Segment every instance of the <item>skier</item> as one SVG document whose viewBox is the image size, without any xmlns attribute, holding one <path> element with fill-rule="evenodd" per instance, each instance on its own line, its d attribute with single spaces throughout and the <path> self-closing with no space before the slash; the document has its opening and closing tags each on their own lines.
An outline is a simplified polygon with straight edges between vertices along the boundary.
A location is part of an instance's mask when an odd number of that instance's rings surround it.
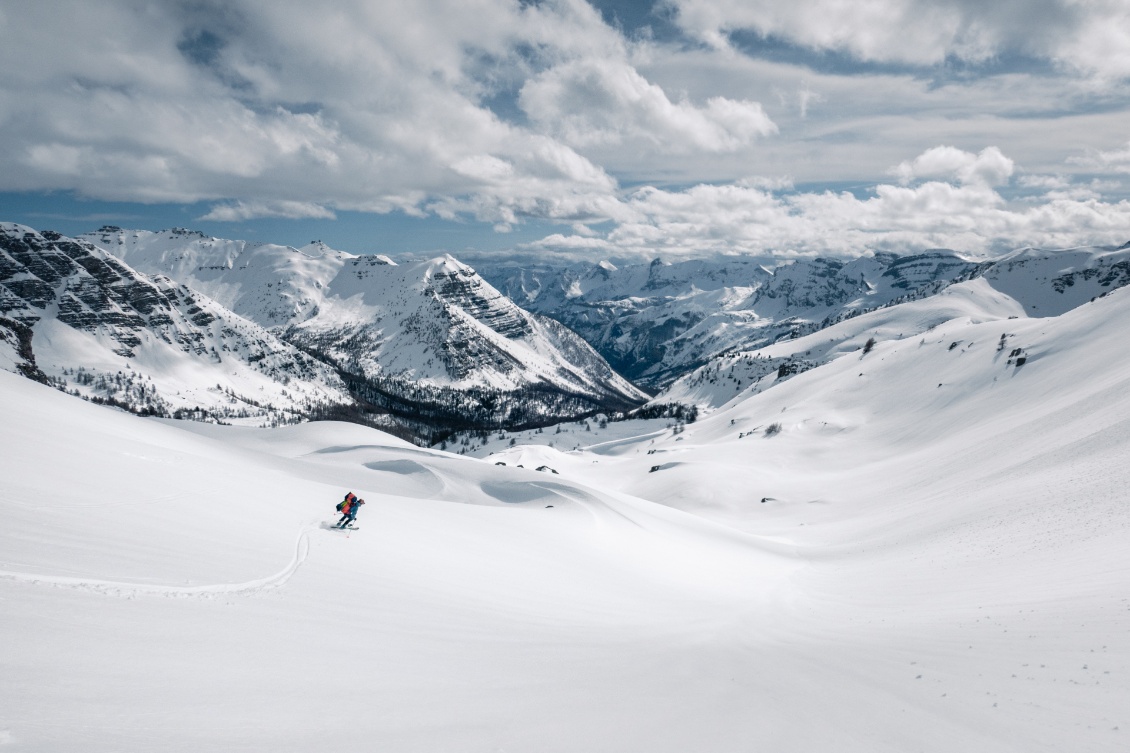
<svg viewBox="0 0 1130 753">
<path fill-rule="evenodd" d="M 343 514 L 341 519 L 335 527 L 342 528 L 350 527 L 355 520 L 360 506 L 366 503 L 363 499 L 355 499 L 354 501 L 345 503 L 341 509 Z"/>
</svg>

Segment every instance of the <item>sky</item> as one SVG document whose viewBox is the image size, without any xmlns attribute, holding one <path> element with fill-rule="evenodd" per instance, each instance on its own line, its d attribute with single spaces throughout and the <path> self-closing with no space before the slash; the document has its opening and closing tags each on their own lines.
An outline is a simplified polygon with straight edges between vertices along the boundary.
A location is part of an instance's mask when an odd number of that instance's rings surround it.
<svg viewBox="0 0 1130 753">
<path fill-rule="evenodd" d="M 1130 240 L 1130 5 L 1123 0 L 720 0 L 343 0 L 320 4 L 287 0 L 0 0 L 0 219 L 73 234 L 110 224 L 133 228 L 189 227 L 222 237 L 301 245 L 316 239 L 345 251 L 420 255 L 438 252 L 619 259 L 749 254 L 782 259 L 947 247 L 980 258 L 1027 246 L 1119 245 Z"/>
</svg>

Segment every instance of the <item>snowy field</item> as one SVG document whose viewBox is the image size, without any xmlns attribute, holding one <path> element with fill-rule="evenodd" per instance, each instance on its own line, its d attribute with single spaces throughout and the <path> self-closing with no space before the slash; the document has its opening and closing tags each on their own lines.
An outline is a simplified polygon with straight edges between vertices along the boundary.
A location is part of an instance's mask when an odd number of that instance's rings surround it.
<svg viewBox="0 0 1130 753">
<path fill-rule="evenodd" d="M 913 338 L 881 340 L 867 356 L 852 351 L 769 390 L 751 390 L 677 434 L 660 422 L 638 436 L 592 434 L 587 449 L 505 444 L 486 460 L 417 448 L 363 427 L 330 422 L 267 430 L 141 419 L 80 401 L 7 373 L 0 373 L 4 450 L 0 461 L 0 747 L 14 751 L 269 751 L 364 750 L 429 752 L 1123 751 L 1130 748 L 1130 376 L 1130 288 L 1050 319 L 957 317 Z M 330 530 L 334 505 L 348 489 L 367 499 L 355 531 Z"/>
</svg>

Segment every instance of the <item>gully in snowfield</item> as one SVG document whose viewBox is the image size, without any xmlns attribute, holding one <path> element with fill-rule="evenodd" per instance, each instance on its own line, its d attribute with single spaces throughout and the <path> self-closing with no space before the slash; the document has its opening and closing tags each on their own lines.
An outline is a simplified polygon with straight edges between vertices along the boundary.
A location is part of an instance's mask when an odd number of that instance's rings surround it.
<svg viewBox="0 0 1130 753">
<path fill-rule="evenodd" d="M 342 513 L 342 517 L 335 527 L 342 528 L 352 528 L 360 506 L 365 504 L 364 500 L 357 497 L 352 492 L 348 492 L 343 501 L 337 505 L 337 510 Z"/>
</svg>

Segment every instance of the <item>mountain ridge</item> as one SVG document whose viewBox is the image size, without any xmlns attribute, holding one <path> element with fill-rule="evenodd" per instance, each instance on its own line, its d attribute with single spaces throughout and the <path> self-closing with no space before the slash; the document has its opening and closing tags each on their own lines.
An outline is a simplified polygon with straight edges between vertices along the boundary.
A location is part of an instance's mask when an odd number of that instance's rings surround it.
<svg viewBox="0 0 1130 753">
<path fill-rule="evenodd" d="M 166 274 L 207 293 L 247 318 L 288 334 L 304 345 L 321 347 L 331 337 L 339 341 L 358 340 L 381 353 L 370 358 L 357 353 L 332 352 L 340 360 L 353 355 L 364 376 L 408 377 L 435 386 L 485 386 L 513 390 L 539 381 L 559 384 L 577 392 L 620 397 L 629 403 L 645 396 L 601 365 L 601 359 L 581 341 L 573 341 L 570 333 L 516 306 L 469 267 L 448 254 L 412 264 L 397 264 L 385 256 L 352 255 L 317 243 L 300 248 L 217 239 L 197 234 L 186 242 L 178 231 L 148 232 L 105 228 L 84 236 L 146 272 Z M 430 339 L 432 354 L 423 361 L 392 346 L 404 330 Z M 559 358 L 553 351 L 558 347 L 571 349 L 579 358 L 580 364 Z M 596 380 L 584 372 L 593 369 Z"/>
<path fill-rule="evenodd" d="M 696 260 L 669 264 L 660 260 L 620 267 L 598 263 L 526 268 L 501 264 L 480 266 L 482 273 L 522 305 L 561 321 L 580 334 L 625 375 L 656 391 L 727 353 L 752 350 L 809 333 L 867 311 L 936 293 L 948 286 L 982 276 L 1026 305 L 1033 315 L 1059 314 L 1106 290 L 1130 283 L 1130 246 L 1052 250 L 1025 248 L 990 261 L 974 262 L 944 248 L 905 255 L 876 253 L 851 259 L 803 259 L 768 268 L 754 260 Z"/>
<path fill-rule="evenodd" d="M 113 400 L 137 410 L 167 415 L 182 409 L 215 412 L 234 395 L 249 408 L 234 417 L 289 421 L 325 415 L 356 418 L 428 438 L 449 429 L 537 424 L 596 412 L 632 408 L 648 397 L 618 375 L 585 342 L 559 323 L 521 310 L 451 255 L 402 266 L 383 256 L 354 256 L 317 242 L 301 248 L 218 239 L 180 228 L 155 233 L 108 227 L 75 239 L 8 223 L 0 231 L 5 254 L 0 274 L 0 313 L 33 330 L 33 348 L 46 372 L 60 385 L 90 398 Z M 230 384 L 204 374 L 229 360 L 248 373 L 284 367 L 275 356 L 283 357 L 291 372 L 270 389 L 263 384 Z M 151 340 L 174 344 L 195 359 L 193 368 L 162 376 L 162 358 L 153 356 L 141 366 L 134 349 Z M 109 353 L 85 353 L 94 344 L 74 337 L 73 331 L 94 333 Z M 13 354 L 19 344 L 18 332 L 5 331 Z M 13 355 L 11 369 L 33 368 Z M 58 267 L 74 278 L 63 285 Z M 287 416 L 271 412 L 285 404 Z M 270 393 L 274 400 L 260 400 L 258 393 Z M 215 395 L 201 396 L 216 383 Z M 216 418 L 234 418 L 225 409 Z"/>
<path fill-rule="evenodd" d="M 0 223 L 0 313 L 32 331 L 29 351 L 56 384 L 82 396 L 113 400 L 146 412 L 166 413 L 204 408 L 222 418 L 246 417 L 253 412 L 270 421 L 286 420 L 309 409 L 313 404 L 347 400 L 344 385 L 330 367 L 285 343 L 260 326 L 233 313 L 203 295 L 164 276 L 144 276 L 99 247 L 49 231 L 39 232 L 24 226 Z"/>
</svg>

